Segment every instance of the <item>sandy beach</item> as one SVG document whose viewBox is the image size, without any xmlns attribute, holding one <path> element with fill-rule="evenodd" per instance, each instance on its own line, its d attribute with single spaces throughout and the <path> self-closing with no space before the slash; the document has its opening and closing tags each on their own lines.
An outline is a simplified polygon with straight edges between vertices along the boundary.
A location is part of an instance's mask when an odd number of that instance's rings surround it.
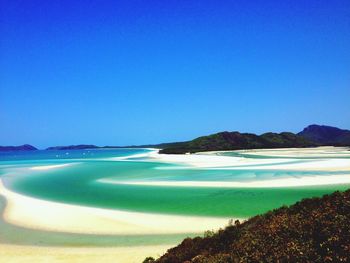
<svg viewBox="0 0 350 263">
<path fill-rule="evenodd" d="M 158 257 L 166 252 L 170 245 L 162 246 L 148 246 L 126 247 L 100 248 L 102 247 L 52 247 L 24 246 L 0 244 L 0 256 L 1 262 L 14 263 L 22 263 L 33 262 L 37 263 L 60 262 L 65 262 L 84 263 L 88 262 L 123 263 L 127 262 L 134 263 L 142 262 L 146 256 Z"/>
<path fill-rule="evenodd" d="M 208 229 L 217 229 L 228 223 L 229 219 L 204 217 L 182 216 L 164 215 L 147 213 L 131 212 L 119 210 L 105 209 L 66 204 L 48 201 L 34 198 L 15 193 L 6 189 L 0 179 L 0 194 L 6 198 L 7 204 L 3 213 L 3 217 L 6 222 L 23 227 L 41 230 L 61 232 L 90 234 L 125 235 L 148 234 L 164 234 L 187 233 L 202 233 Z"/>
<path fill-rule="evenodd" d="M 252 169 L 253 164 L 255 169 L 297 170 L 303 170 L 318 171 L 322 170 L 335 171 L 350 171 L 350 163 L 348 159 L 327 159 L 327 154 L 332 154 L 333 158 L 348 156 L 350 156 L 350 153 L 346 147 L 319 147 L 315 148 L 299 148 L 301 149 L 292 148 L 291 150 L 283 148 L 284 149 L 254 150 L 247 150 L 243 152 L 253 155 L 260 155 L 277 156 L 281 153 L 283 157 L 291 157 L 290 159 L 286 158 L 250 159 L 241 157 L 214 155 L 221 152 L 210 152 L 191 154 L 159 154 L 156 149 L 147 155 L 152 160 L 169 163 L 176 163 L 200 168 L 231 169 Z M 315 159 L 311 159 L 306 162 L 300 163 L 293 163 L 293 157 L 315 157 Z M 324 156 L 324 158 L 319 158 L 319 156 Z"/>
<path fill-rule="evenodd" d="M 217 229 L 226 225 L 229 219 L 201 217 L 173 216 L 121 211 L 95 208 L 52 202 L 29 197 L 12 192 L 5 188 L 0 179 L 0 194 L 6 198 L 7 204 L 3 213 L 3 219 L 8 223 L 22 227 L 38 230 L 43 230 L 57 232 L 88 234 L 121 235 L 160 234 L 183 233 L 202 233 L 208 229 Z M 6 262 L 100 262 L 142 262 L 146 256 L 158 257 L 175 244 L 141 246 L 123 247 L 71 247 L 67 246 L 59 247 L 54 246 L 46 247 L 0 244 L 0 260 Z"/>
<path fill-rule="evenodd" d="M 344 184 L 350 184 L 350 173 L 342 175 L 322 176 L 317 175 L 313 176 L 308 176 L 296 178 L 285 178 L 279 179 L 265 180 L 246 182 L 217 181 L 213 182 L 213 181 L 161 181 L 117 181 L 105 179 L 98 180 L 99 183 L 115 184 L 134 185 L 157 186 L 187 187 L 209 187 L 232 188 L 269 188 L 288 187 L 311 186 L 331 185 Z"/>
</svg>

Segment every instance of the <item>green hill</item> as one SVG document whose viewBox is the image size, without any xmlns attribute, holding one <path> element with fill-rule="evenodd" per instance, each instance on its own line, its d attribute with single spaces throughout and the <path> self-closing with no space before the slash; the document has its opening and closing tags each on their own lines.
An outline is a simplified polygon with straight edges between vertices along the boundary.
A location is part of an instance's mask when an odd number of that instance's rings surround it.
<svg viewBox="0 0 350 263">
<path fill-rule="evenodd" d="M 236 222 L 215 233 L 208 232 L 206 237 L 187 238 L 177 247 L 169 249 L 165 255 L 156 260 L 149 258 L 143 262 L 173 263 L 184 262 L 204 263 L 223 262 L 350 262 L 350 189 L 345 192 L 336 192 L 330 195 L 326 195 L 320 198 L 305 199 L 289 207 L 283 207 L 267 213 L 254 217 L 243 223 Z"/>
<path fill-rule="evenodd" d="M 273 148 L 305 147 L 317 146 L 318 144 L 302 137 L 289 132 L 275 133 L 266 133 L 261 135 L 257 135 L 248 133 L 230 132 L 225 131 L 207 136 L 197 138 L 191 141 L 175 143 L 161 150 L 160 153 L 173 154 L 181 154 L 189 152 L 192 153 L 204 151 L 218 151 L 229 150 L 250 149 Z"/>
</svg>

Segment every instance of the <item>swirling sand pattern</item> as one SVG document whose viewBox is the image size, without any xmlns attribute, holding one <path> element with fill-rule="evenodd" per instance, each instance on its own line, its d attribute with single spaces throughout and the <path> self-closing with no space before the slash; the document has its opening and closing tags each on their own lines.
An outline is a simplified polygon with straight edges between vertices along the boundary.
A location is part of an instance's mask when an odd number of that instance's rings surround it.
<svg viewBox="0 0 350 263">
<path fill-rule="evenodd" d="M 230 218 L 243 219 L 286 204 L 291 204 L 305 197 L 317 196 L 334 191 L 348 188 L 350 181 L 350 155 L 347 148 L 322 147 L 311 149 L 293 149 L 223 152 L 218 152 L 190 155 L 160 155 L 154 150 L 146 149 L 130 150 L 99 150 L 38 153 L 12 156 L 0 156 L 0 177 L 5 186 L 1 185 L 0 193 L 3 197 L 0 201 L 2 212 L 0 241 L 10 251 L 16 251 L 16 246 L 23 245 L 35 252 L 35 246 L 50 246 L 50 250 L 65 247 L 79 246 L 82 250 L 87 247 L 118 247 L 122 256 L 131 246 L 145 252 L 138 255 L 140 259 L 145 255 L 164 252 L 165 248 L 178 242 L 184 237 L 199 234 L 208 229 L 214 229 L 224 226 Z M 46 250 L 44 258 L 50 257 Z M 109 255 L 115 253 L 105 251 Z"/>
</svg>

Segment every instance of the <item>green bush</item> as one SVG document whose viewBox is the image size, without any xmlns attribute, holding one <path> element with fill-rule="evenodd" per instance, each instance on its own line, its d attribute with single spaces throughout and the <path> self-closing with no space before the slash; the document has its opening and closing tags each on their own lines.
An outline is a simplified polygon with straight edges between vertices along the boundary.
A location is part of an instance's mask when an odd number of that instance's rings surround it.
<svg viewBox="0 0 350 263">
<path fill-rule="evenodd" d="M 224 262 L 350 262 L 350 189 L 342 193 L 338 192 L 319 198 L 306 199 L 289 207 L 285 206 L 262 215 L 256 216 L 244 222 L 230 222 L 227 227 L 216 232 L 207 231 L 204 237 L 188 238 L 175 248 L 169 249 L 167 253 L 155 261 L 165 263 L 190 262 L 201 263 Z"/>
</svg>

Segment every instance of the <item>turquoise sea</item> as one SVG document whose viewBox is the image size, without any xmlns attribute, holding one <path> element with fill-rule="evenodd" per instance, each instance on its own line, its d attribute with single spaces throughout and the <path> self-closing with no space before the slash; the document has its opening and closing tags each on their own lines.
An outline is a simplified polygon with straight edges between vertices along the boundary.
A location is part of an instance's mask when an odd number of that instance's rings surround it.
<svg viewBox="0 0 350 263">
<path fill-rule="evenodd" d="M 304 198 L 318 196 L 338 190 L 346 190 L 350 185 L 340 185 L 270 188 L 239 188 L 154 186 L 100 183 L 101 178 L 116 182 L 150 181 L 242 181 L 259 180 L 288 177 L 296 177 L 317 175 L 330 176 L 338 174 L 346 174 L 346 171 L 313 171 L 279 170 L 277 166 L 287 162 L 309 162 L 316 158 L 327 158 L 323 157 L 301 158 L 296 157 L 276 165 L 276 169 L 259 169 L 253 165 L 248 169 L 212 169 L 190 167 L 183 165 L 158 162 L 141 155 L 152 150 L 146 149 L 93 149 L 87 150 L 16 152 L 0 153 L 0 177 L 6 187 L 12 191 L 25 195 L 41 199 L 64 203 L 75 204 L 93 207 L 163 214 L 220 217 L 228 218 L 232 217 L 247 218 L 284 205 L 290 205 Z M 106 236 L 47 232 L 22 228 L 8 224 L 3 219 L 0 223 L 0 242 L 20 244 L 53 245 L 125 245 L 156 244 L 173 243 L 195 233 L 187 233 L 172 235 Z M 68 164 L 57 169 L 43 170 L 33 170 L 28 168 L 36 166 Z M 224 154 L 230 156 L 249 158 L 271 158 L 267 156 L 250 156 L 233 152 Z M 6 203 L 3 196 L 0 200 L 0 207 L 2 210 Z M 350 159 L 350 155 L 343 157 Z"/>
</svg>

